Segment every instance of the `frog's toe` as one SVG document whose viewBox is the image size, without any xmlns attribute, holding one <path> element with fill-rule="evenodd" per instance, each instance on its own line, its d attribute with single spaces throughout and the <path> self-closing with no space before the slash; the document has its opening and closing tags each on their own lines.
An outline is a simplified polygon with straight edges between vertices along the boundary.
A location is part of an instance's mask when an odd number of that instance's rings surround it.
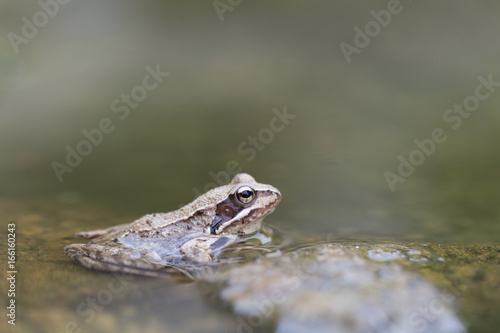
<svg viewBox="0 0 500 333">
<path fill-rule="evenodd" d="M 86 267 L 99 270 L 109 269 L 117 264 L 115 263 L 112 256 L 107 257 L 102 255 L 104 254 L 106 249 L 104 247 L 88 244 L 72 244 L 64 247 L 64 252 L 70 257 L 75 260 L 79 262 Z"/>
<path fill-rule="evenodd" d="M 86 244 L 71 244 L 64 247 L 64 252 L 73 259 L 75 260 L 79 260 L 77 259 L 86 252 L 85 247 Z"/>
</svg>

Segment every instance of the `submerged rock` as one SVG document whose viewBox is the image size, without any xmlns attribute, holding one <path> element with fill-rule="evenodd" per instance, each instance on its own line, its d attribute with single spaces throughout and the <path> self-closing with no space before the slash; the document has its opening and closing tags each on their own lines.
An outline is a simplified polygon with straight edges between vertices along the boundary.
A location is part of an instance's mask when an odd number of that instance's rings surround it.
<svg viewBox="0 0 500 333">
<path fill-rule="evenodd" d="M 218 299 L 230 306 L 238 316 L 238 332 L 274 331 L 279 333 L 320 332 L 364 332 L 398 333 L 427 332 L 453 333 L 465 331 L 465 327 L 455 312 L 455 295 L 449 292 L 442 291 L 420 275 L 405 268 L 396 261 L 416 262 L 434 259 L 423 256 L 420 250 L 398 245 L 346 244 L 325 244 L 298 248 L 284 253 L 276 252 L 246 263 L 207 273 L 202 278 Z"/>
</svg>

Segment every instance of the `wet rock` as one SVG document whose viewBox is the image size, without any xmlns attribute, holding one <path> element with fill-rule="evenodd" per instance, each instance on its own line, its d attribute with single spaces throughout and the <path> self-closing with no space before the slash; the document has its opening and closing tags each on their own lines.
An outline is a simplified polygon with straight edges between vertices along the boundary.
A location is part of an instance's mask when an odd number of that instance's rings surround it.
<svg viewBox="0 0 500 333">
<path fill-rule="evenodd" d="M 279 333 L 318 332 L 396 332 L 439 332 L 444 333 L 465 332 L 464 325 L 455 313 L 455 296 L 440 290 L 426 279 L 394 262 L 400 260 L 410 261 L 424 258 L 419 250 L 397 245 L 345 244 L 325 244 L 298 249 L 278 255 L 272 254 L 248 263 L 208 273 L 203 278 L 221 301 L 230 306 L 238 316 L 238 329 L 242 332 L 274 331 Z"/>
</svg>

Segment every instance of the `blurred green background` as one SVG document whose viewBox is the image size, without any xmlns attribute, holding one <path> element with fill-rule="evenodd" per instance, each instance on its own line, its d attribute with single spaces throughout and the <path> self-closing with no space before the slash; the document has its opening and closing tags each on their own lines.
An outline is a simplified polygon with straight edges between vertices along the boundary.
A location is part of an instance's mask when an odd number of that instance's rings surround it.
<svg viewBox="0 0 500 333">
<path fill-rule="evenodd" d="M 496 242 L 500 241 L 499 154 L 500 91 L 493 90 L 455 130 L 442 118 L 450 108 L 476 93 L 480 76 L 500 82 L 499 3 L 494 1 L 401 1 L 388 18 L 388 1 L 91 1 L 71 1 L 42 8 L 38 1 L 4 1 L 0 3 L 0 197 L 6 220 L 19 221 L 21 258 L 31 262 L 38 283 L 51 292 L 23 302 L 36 304 L 23 313 L 35 330 L 41 322 L 61 323 L 68 317 L 40 310 L 48 299 L 53 305 L 71 293 L 72 286 L 60 282 L 75 275 L 74 271 L 56 271 L 70 261 L 63 253 L 61 239 L 79 230 L 130 222 L 146 213 L 169 211 L 189 202 L 213 180 L 211 175 L 226 170 L 228 161 L 234 161 L 260 182 L 272 184 L 283 192 L 282 204 L 266 221 L 297 234 L 329 234 L 334 238 L 405 240 L 470 243 Z M 442 128 L 447 139 L 392 191 L 384 175 L 387 171 L 397 174 L 400 154 L 405 160 L 418 149 L 414 141 L 428 139 L 435 128 Z M 60 182 L 52 163 L 66 164 L 67 147 L 74 149 L 86 138 L 82 132 L 96 129 L 105 118 L 115 127 L 71 172 L 64 173 Z M 215 332 L 227 318 L 214 315 L 210 307 L 200 308 L 198 294 L 189 294 L 189 287 L 178 291 L 166 286 L 171 319 L 188 331 L 190 316 L 177 313 L 175 300 L 182 300 L 201 318 L 216 318 Z M 148 70 L 157 68 L 170 74 L 122 119 L 126 111 L 114 112 L 124 94 L 139 94 Z M 270 122 L 283 109 L 295 117 L 281 130 L 268 139 Z M 252 155 L 241 152 L 259 132 L 266 142 Z M 107 277 L 79 270 L 82 281 L 104 283 Z M 340 45 L 363 43 L 347 60 Z M 90 331 L 96 332 L 117 318 L 102 316 Z M 72 312 L 78 299 L 61 302 Z M 133 304 L 149 304 L 147 299 L 133 298 L 127 299 Z M 163 312 L 156 317 L 158 327 L 165 325 Z M 34 287 L 23 281 L 27 298 Z M 369 37 L 358 35 L 368 27 Z M 63 326 L 47 326 L 56 332 Z M 42 263 L 61 261 L 59 266 Z M 64 288 L 54 295 L 54 287 Z"/>
<path fill-rule="evenodd" d="M 500 53 L 498 15 L 500 4 L 493 2 L 444 1 L 436 3 L 402 1 L 390 20 L 374 37 L 347 62 L 339 44 L 343 42 L 355 46 L 355 26 L 364 31 L 366 24 L 376 19 L 370 11 L 387 10 L 388 1 L 310 2 L 295 1 L 247 2 L 215 8 L 213 1 L 71 1 L 50 9 L 56 13 L 45 22 L 38 16 L 39 27 L 35 35 L 20 42 L 12 34 L 23 37 L 24 17 L 34 24 L 33 16 L 42 9 L 36 1 L 5 1 L 1 3 L 0 114 L 0 195 L 4 198 L 23 200 L 40 198 L 67 203 L 83 202 L 137 216 L 151 211 L 169 211 L 193 199 L 195 190 L 213 181 L 208 173 L 224 170 L 229 160 L 235 160 L 259 181 L 277 186 L 283 192 L 284 200 L 272 218 L 279 225 L 305 231 L 445 241 L 499 241 L 499 158 L 498 154 L 500 92 L 494 92 L 455 130 L 442 120 L 445 111 L 474 93 L 480 75 L 500 81 L 498 61 Z M 387 171 L 397 173 L 399 154 L 407 158 L 416 147 L 414 140 L 428 138 L 435 127 L 443 128 L 449 138 L 392 192 L 383 174 Z M 65 164 L 66 146 L 74 148 L 85 138 L 81 131 L 96 129 L 103 118 L 110 118 L 116 128 L 70 173 L 65 173 L 59 183 L 51 164 L 55 161 Z M 122 120 L 112 110 L 111 103 L 141 84 L 149 66 L 171 74 Z M 296 117 L 250 161 L 237 150 L 240 144 L 269 126 L 273 108 L 285 108 Z"/>
</svg>

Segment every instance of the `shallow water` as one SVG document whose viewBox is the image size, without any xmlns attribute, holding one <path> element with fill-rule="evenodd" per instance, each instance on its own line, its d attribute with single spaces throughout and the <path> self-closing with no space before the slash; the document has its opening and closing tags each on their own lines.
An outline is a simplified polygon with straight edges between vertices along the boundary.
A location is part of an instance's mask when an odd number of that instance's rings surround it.
<svg viewBox="0 0 500 333">
<path fill-rule="evenodd" d="M 244 293 L 244 298 L 226 302 L 220 301 L 227 293 L 222 287 L 228 278 L 225 273 L 208 277 L 208 285 L 203 277 L 195 282 L 183 275 L 174 275 L 168 278 L 149 278 L 88 270 L 65 255 L 62 250 L 65 245 L 80 241 L 69 236 L 75 225 L 93 226 L 95 219 L 120 222 L 124 217 L 94 207 L 75 204 L 56 205 L 45 202 L 22 202 L 8 201 L 1 206 L 8 220 L 16 222 L 17 277 L 16 281 L 17 323 L 12 332 L 62 332 L 75 330 L 85 332 L 123 332 L 152 331 L 185 332 L 235 332 L 252 322 L 252 315 L 234 314 L 228 310 L 249 297 L 259 298 L 266 289 L 273 291 L 272 284 L 296 271 L 310 265 L 316 266 L 316 259 L 303 254 L 290 256 L 298 263 L 294 269 L 284 257 L 283 264 L 263 267 L 258 262 L 228 272 L 236 277 L 243 273 L 248 282 L 234 281 L 255 291 L 255 296 Z M 343 258 L 344 262 L 335 260 L 319 272 L 307 270 L 301 274 L 301 281 L 316 281 L 321 277 L 325 293 L 327 286 L 345 282 L 335 280 L 340 272 L 351 280 L 346 287 L 366 282 L 370 265 L 391 263 L 385 270 L 416 272 L 443 293 L 446 303 L 432 303 L 432 294 L 422 301 L 425 308 L 418 310 L 412 328 L 418 328 L 424 323 L 432 323 L 443 314 L 443 304 L 450 307 L 471 332 L 487 331 L 499 324 L 497 314 L 500 295 L 497 289 L 500 270 L 500 245 L 491 243 L 460 245 L 402 242 L 344 241 L 333 235 L 293 235 L 283 235 L 286 246 L 282 249 L 283 253 L 314 250 L 314 246 L 332 243 L 371 261 L 367 266 L 359 261 Z M 273 332 L 272 327 L 259 324 L 254 326 L 255 332 Z M 404 282 L 408 277 L 387 276 L 409 287 L 414 283 Z M 363 299 L 364 295 L 355 289 L 346 294 L 358 298 Z M 367 269 L 366 273 L 351 271 L 354 264 Z M 310 317 L 315 305 L 311 303 L 306 314 Z M 384 277 L 380 277 L 381 289 L 386 283 Z M 300 325 L 300 315 L 292 325 Z M 328 275 L 335 271 L 334 279 L 329 280 Z M 276 254 L 271 254 L 269 258 L 276 261 Z M 338 294 L 334 303 L 342 302 Z M 287 317 L 287 312 L 280 311 L 282 317 Z M 3 280 L 1 287 L 6 290 L 7 286 Z M 403 293 L 412 293 L 400 286 Z M 287 320 L 280 322 L 280 326 L 287 325 Z M 262 291 L 254 287 L 260 283 Z M 411 305 L 411 298 L 404 301 Z M 2 267 L 7 266 L 2 258 Z"/>
<path fill-rule="evenodd" d="M 354 44 L 355 29 L 375 20 L 371 12 L 388 8 L 385 1 L 358 3 L 294 3 L 242 2 L 220 18 L 211 2 L 177 3 L 172 2 L 89 1 L 58 6 L 58 12 L 26 42 L 13 49 L 7 33 L 22 34 L 23 17 L 30 19 L 40 10 L 39 4 L 2 3 L 0 13 L 0 98 L 0 209 L 4 225 L 15 220 L 19 267 L 18 324 L 12 331 L 63 331 L 73 322 L 84 332 L 114 331 L 135 332 L 149 326 L 151 331 L 188 332 L 235 331 L 237 317 L 205 300 L 195 283 L 135 278 L 92 320 L 75 312 L 79 305 L 106 288 L 112 276 L 85 270 L 65 256 L 61 248 L 70 243 L 73 232 L 130 222 L 146 213 L 174 210 L 218 183 L 224 183 L 239 169 L 251 174 L 260 182 L 272 184 L 282 191 L 283 201 L 267 221 L 302 241 L 339 239 L 475 245 L 500 243 L 499 207 L 500 159 L 497 149 L 500 95 L 495 84 L 485 85 L 485 81 L 499 82 L 497 30 L 499 5 L 494 1 L 476 4 L 463 1 L 434 4 L 402 1 L 400 12 L 392 15 L 389 23 L 347 62 L 340 46 L 342 42 Z M 158 76 L 159 84 L 133 107 L 122 100 L 124 94 L 139 96 L 145 77 L 158 69 L 170 75 Z M 475 331 L 490 331 L 496 317 L 485 309 L 478 317 L 470 316 Z M 487 290 L 475 289 L 477 304 L 498 310 L 499 298 L 489 297 Z M 474 111 L 453 112 L 454 104 L 473 103 L 478 90 L 482 94 Z M 386 179 L 387 171 L 402 177 L 391 186 Z M 67 159 L 68 150 L 79 150 L 88 155 Z M 72 170 L 57 174 L 54 161 Z"/>
</svg>

